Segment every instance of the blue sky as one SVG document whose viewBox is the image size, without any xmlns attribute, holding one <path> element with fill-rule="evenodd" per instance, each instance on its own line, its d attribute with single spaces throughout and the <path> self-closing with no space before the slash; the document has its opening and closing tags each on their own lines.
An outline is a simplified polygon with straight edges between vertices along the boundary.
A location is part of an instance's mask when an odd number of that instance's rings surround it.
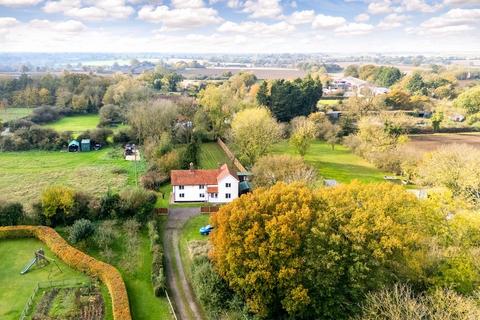
<svg viewBox="0 0 480 320">
<path fill-rule="evenodd" d="M 69 52 L 141 52 L 249 53 L 320 52 L 358 53 L 365 52 L 455 52 L 480 51 L 480 0 L 226 0 L 7 0 L 0 0 L 0 51 Z"/>
</svg>

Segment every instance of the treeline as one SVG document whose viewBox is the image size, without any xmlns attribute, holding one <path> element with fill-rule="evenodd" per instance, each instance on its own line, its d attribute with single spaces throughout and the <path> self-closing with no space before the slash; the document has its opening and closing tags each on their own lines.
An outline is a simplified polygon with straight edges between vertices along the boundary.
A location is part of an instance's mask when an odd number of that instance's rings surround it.
<svg viewBox="0 0 480 320">
<path fill-rule="evenodd" d="M 374 83 L 378 85 L 384 87 L 390 87 L 398 81 L 404 76 L 399 69 L 395 67 L 391 67 L 370 65 L 364 65 L 360 66 L 356 65 L 348 65 L 344 71 L 344 76 L 350 76 Z"/>
</svg>

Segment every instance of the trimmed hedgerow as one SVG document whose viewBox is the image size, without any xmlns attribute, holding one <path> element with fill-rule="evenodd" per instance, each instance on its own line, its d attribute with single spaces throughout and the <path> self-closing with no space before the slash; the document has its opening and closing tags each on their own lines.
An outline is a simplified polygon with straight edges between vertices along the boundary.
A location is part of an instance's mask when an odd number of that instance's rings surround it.
<svg viewBox="0 0 480 320">
<path fill-rule="evenodd" d="M 163 252 L 162 243 L 158 231 L 158 225 L 156 220 L 151 220 L 148 224 L 148 232 L 150 240 L 150 244 L 152 256 L 152 270 L 151 279 L 154 292 L 156 297 L 163 296 L 166 289 L 166 280 L 164 271 L 163 256 Z"/>
<path fill-rule="evenodd" d="M 45 243 L 49 249 L 63 260 L 67 264 L 76 269 L 98 278 L 106 285 L 110 294 L 112 301 L 113 316 L 115 320 L 131 320 L 131 317 L 127 293 L 124 281 L 116 268 L 103 262 L 99 261 L 71 246 L 53 229 L 45 226 L 11 226 L 7 227 L 0 227 L 0 239 L 24 237 L 34 237 Z"/>
</svg>

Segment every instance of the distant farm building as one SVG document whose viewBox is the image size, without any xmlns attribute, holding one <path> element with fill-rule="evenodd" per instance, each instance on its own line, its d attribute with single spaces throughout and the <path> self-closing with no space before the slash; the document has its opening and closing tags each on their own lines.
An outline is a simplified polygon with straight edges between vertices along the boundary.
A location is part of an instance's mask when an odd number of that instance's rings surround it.
<svg viewBox="0 0 480 320">
<path fill-rule="evenodd" d="M 82 139 L 80 143 L 80 149 L 82 152 L 86 152 L 91 151 L 91 140 L 89 139 Z"/>
</svg>

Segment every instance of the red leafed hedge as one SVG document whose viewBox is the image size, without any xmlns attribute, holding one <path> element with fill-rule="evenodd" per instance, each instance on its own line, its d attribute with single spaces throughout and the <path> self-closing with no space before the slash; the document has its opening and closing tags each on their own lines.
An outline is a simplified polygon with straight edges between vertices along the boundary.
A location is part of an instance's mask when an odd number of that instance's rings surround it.
<svg viewBox="0 0 480 320">
<path fill-rule="evenodd" d="M 51 228 L 42 226 L 8 226 L 6 227 L 0 227 L 0 239 L 11 238 L 34 237 L 45 243 L 49 249 L 62 259 L 65 263 L 78 270 L 99 278 L 108 288 L 112 301 L 113 316 L 115 320 L 131 320 L 131 316 L 126 288 L 122 278 L 117 269 L 110 265 L 97 260 L 73 247 L 68 244 L 56 231 Z"/>
</svg>

